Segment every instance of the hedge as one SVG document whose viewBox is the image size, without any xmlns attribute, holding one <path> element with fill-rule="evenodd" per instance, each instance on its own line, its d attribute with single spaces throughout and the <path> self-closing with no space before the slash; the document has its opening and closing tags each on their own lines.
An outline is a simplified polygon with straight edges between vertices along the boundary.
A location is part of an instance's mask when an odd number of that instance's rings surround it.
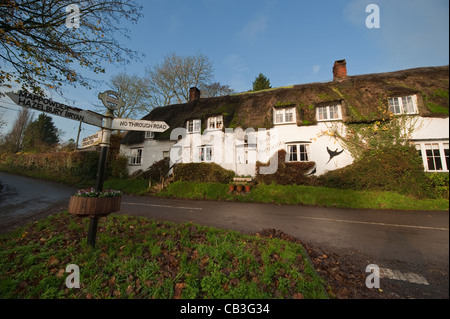
<svg viewBox="0 0 450 319">
<path fill-rule="evenodd" d="M 307 176 L 308 173 L 312 171 L 316 164 L 315 162 L 286 162 L 286 150 L 281 149 L 266 163 L 256 162 L 256 172 L 255 181 L 259 183 L 269 184 L 273 183 L 281 185 L 290 185 L 294 184 L 299 185 L 307 185 L 312 186 L 317 184 L 317 178 L 314 176 Z M 276 173 L 270 174 L 261 174 L 260 169 L 262 167 L 266 167 L 270 166 L 271 161 L 275 160 L 275 158 L 278 160 Z"/>
<path fill-rule="evenodd" d="M 174 180 L 177 181 L 203 182 L 208 183 L 230 183 L 235 175 L 233 171 L 224 169 L 219 165 L 215 163 L 187 163 L 185 164 L 176 164 L 174 167 Z"/>
</svg>

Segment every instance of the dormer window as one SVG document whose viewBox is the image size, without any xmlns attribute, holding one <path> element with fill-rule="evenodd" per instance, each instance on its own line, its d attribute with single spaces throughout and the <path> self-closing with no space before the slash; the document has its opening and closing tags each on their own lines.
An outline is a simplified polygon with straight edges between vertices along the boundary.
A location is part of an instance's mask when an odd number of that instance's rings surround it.
<svg viewBox="0 0 450 319">
<path fill-rule="evenodd" d="M 342 114 L 341 107 L 340 103 L 335 105 L 319 107 L 316 108 L 316 115 L 317 121 L 327 121 L 338 120 L 342 120 Z"/>
<path fill-rule="evenodd" d="M 417 102 L 417 98 L 415 94 L 411 96 L 397 97 L 389 98 L 389 111 L 395 115 L 408 114 L 416 114 L 418 113 Z"/>
<path fill-rule="evenodd" d="M 154 139 L 154 132 L 148 131 L 146 131 L 145 134 L 145 139 Z"/>
<path fill-rule="evenodd" d="M 295 107 L 290 107 L 292 108 L 280 108 L 274 109 L 274 124 L 292 124 L 296 123 L 296 116 Z"/>
<path fill-rule="evenodd" d="M 223 127 L 223 116 L 215 116 L 217 117 L 212 117 L 208 118 L 207 126 L 209 130 L 221 130 Z"/>
<path fill-rule="evenodd" d="M 190 133 L 200 133 L 201 129 L 201 121 L 199 120 L 189 120 L 191 121 L 187 121 L 186 128 L 189 134 Z"/>
</svg>

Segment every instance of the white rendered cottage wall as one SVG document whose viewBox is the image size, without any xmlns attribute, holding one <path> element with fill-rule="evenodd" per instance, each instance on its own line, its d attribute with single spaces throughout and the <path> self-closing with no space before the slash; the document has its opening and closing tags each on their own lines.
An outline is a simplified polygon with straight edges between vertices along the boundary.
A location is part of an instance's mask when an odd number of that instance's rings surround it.
<svg viewBox="0 0 450 319">
<path fill-rule="evenodd" d="M 143 143 L 134 144 L 130 146 L 121 144 L 120 151 L 122 155 L 128 157 L 128 172 L 130 175 L 139 170 L 145 170 L 156 162 L 161 160 L 165 157 L 169 156 L 171 148 L 175 142 L 168 140 L 163 140 L 145 139 Z M 133 154 L 138 149 L 142 149 L 142 154 L 140 162 L 141 163 L 133 164 L 130 161 Z"/>
<path fill-rule="evenodd" d="M 190 134 L 186 133 L 184 128 L 178 128 L 182 134 L 175 133 L 174 137 L 183 136 L 179 141 L 146 139 L 143 143 L 137 144 L 131 146 L 121 145 L 121 150 L 124 155 L 129 157 L 133 149 L 142 148 L 142 159 L 140 165 L 128 165 L 130 174 L 140 169 L 144 170 L 170 153 L 171 165 L 176 162 L 183 163 L 201 162 L 201 147 L 205 151 L 212 147 L 211 157 L 204 157 L 202 161 L 216 163 L 227 169 L 233 170 L 237 175 L 246 176 L 255 176 L 256 161 L 267 162 L 278 150 L 283 149 L 287 151 L 287 145 L 295 143 L 309 144 L 308 160 L 316 163 L 315 172 L 316 176 L 324 174 L 325 172 L 342 168 L 353 163 L 353 159 L 350 153 L 342 147 L 334 137 L 329 134 L 331 128 L 344 127 L 344 122 L 334 122 L 320 122 L 316 125 L 306 126 L 298 126 L 294 124 L 275 125 L 273 129 L 248 129 L 244 131 L 240 128 L 232 129 L 206 131 L 202 134 L 198 133 Z M 414 117 L 409 119 L 416 127 L 411 137 L 413 141 L 430 140 L 449 140 L 449 119 Z M 332 157 L 330 153 L 339 154 Z"/>
</svg>

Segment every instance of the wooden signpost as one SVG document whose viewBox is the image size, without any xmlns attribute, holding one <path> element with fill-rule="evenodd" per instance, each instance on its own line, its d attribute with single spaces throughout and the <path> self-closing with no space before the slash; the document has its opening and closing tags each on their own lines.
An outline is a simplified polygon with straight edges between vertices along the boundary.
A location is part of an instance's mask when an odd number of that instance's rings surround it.
<svg viewBox="0 0 450 319">
<path fill-rule="evenodd" d="M 125 103 L 118 93 L 109 90 L 99 94 L 98 97 L 101 100 L 108 111 L 103 115 L 90 111 L 72 107 L 66 105 L 34 94 L 23 91 L 18 91 L 18 93 L 11 92 L 5 93 L 9 98 L 19 106 L 26 107 L 35 110 L 44 112 L 96 126 L 102 128 L 102 130 L 82 140 L 82 148 L 100 144 L 101 149 L 97 173 L 97 177 L 95 190 L 98 192 L 103 192 L 103 182 L 105 173 L 107 153 L 109 148 L 111 133 L 112 130 L 133 130 L 144 131 L 163 132 L 170 127 L 164 122 L 139 120 L 121 119 L 113 119 L 113 111 L 123 106 Z M 88 244 L 94 247 L 95 243 L 99 216 L 94 216 L 90 218 L 90 223 L 88 233 Z"/>
</svg>

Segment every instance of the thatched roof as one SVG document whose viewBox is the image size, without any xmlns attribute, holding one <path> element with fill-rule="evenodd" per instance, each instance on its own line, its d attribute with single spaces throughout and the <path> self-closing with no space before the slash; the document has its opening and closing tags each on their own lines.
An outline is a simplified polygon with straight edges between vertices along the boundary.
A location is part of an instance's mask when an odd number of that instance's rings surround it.
<svg viewBox="0 0 450 319">
<path fill-rule="evenodd" d="M 146 120 L 165 121 L 172 129 L 186 126 L 186 121 L 193 119 L 202 119 L 202 130 L 205 128 L 207 117 L 223 114 L 225 127 L 260 128 L 273 128 L 273 107 L 295 106 L 297 111 L 297 125 L 302 126 L 316 124 L 315 113 L 316 107 L 338 102 L 342 104 L 343 118 L 344 122 L 350 123 L 359 122 L 369 122 L 382 119 L 388 113 L 388 98 L 393 97 L 417 94 L 419 112 L 422 117 L 448 117 L 449 111 L 449 66 L 410 69 L 393 72 L 353 76 L 349 76 L 342 80 L 323 83 L 312 83 L 255 92 L 251 92 L 212 98 L 204 98 L 191 102 L 156 108 L 149 114 L 142 119 Z M 121 144 L 133 144 L 142 142 L 144 138 L 144 132 L 128 132 Z M 168 139 L 170 135 L 170 128 L 167 132 L 154 134 L 156 139 Z"/>
</svg>

